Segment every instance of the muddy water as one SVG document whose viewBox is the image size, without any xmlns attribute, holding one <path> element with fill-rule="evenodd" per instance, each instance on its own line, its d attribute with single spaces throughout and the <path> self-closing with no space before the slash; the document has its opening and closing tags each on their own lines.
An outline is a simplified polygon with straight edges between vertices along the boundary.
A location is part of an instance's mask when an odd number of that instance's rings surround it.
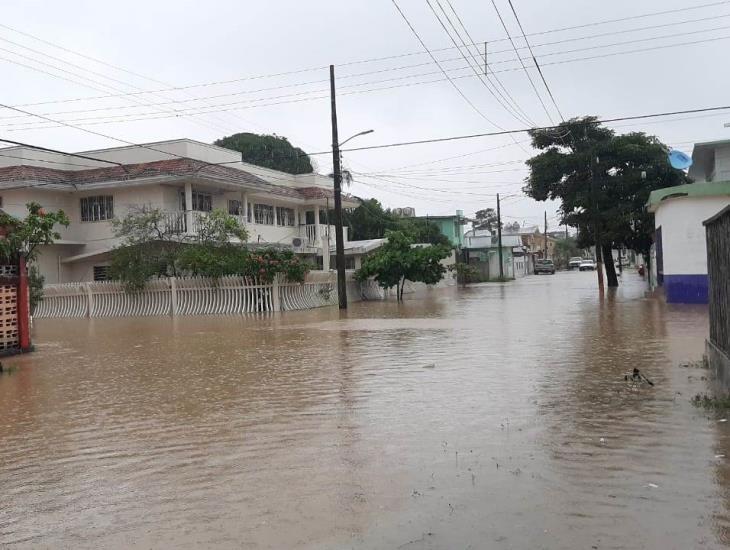
<svg viewBox="0 0 730 550">
<path fill-rule="evenodd" d="M 730 458 L 730 426 L 692 407 L 689 397 L 705 388 L 702 369 L 679 368 L 679 362 L 700 357 L 707 325 L 705 308 L 669 307 L 643 297 L 637 275 L 627 275 L 625 287 L 599 307 L 595 295 L 593 273 L 570 273 L 524 279 L 515 283 L 438 291 L 403 303 L 354 303 L 345 319 L 331 308 L 272 317 L 43 321 L 36 325 L 37 354 L 5 362 L 17 370 L 0 378 L 0 546 L 15 548 L 571 548 L 722 548 L 729 542 Z M 636 365 L 657 384 L 653 389 L 630 390 L 621 375 Z"/>
</svg>

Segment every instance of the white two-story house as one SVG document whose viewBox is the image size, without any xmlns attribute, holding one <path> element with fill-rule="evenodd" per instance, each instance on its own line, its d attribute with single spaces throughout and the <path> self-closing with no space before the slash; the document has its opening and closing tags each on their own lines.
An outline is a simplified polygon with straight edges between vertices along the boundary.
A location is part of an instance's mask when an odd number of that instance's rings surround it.
<svg viewBox="0 0 730 550">
<path fill-rule="evenodd" d="M 100 280 L 105 278 L 111 250 L 120 244 L 113 231 L 112 219 L 124 217 L 129 210 L 145 206 L 164 210 L 170 229 L 195 236 L 198 218 L 215 209 L 221 209 L 238 218 L 248 231 L 249 246 L 272 246 L 288 248 L 329 270 L 329 249 L 335 244 L 335 229 L 332 220 L 327 220 L 327 210 L 333 208 L 333 179 L 316 173 L 293 175 L 244 163 L 239 152 L 187 139 L 82 152 L 84 156 L 121 164 L 117 165 L 23 147 L 0 148 L 0 207 L 9 214 L 21 218 L 27 214 L 26 203 L 36 201 L 49 211 L 64 210 L 71 222 L 68 228 L 60 228 L 61 239 L 53 245 L 42 247 L 38 265 L 48 284 Z M 343 195 L 343 207 L 355 207 L 360 203 Z M 343 228 L 344 237 L 347 242 L 347 228 Z"/>
</svg>

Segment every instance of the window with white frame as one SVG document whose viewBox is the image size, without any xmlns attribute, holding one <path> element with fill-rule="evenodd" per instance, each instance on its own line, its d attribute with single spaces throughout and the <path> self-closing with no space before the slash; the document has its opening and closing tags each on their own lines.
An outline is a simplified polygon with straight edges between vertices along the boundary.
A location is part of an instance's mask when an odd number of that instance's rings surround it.
<svg viewBox="0 0 730 550">
<path fill-rule="evenodd" d="M 274 225 L 274 207 L 270 205 L 262 204 L 254 204 L 254 220 L 256 224 L 269 225 Z"/>
<path fill-rule="evenodd" d="M 243 208 L 242 201 L 233 199 L 228 199 L 228 211 L 229 215 L 238 216 L 243 214 Z"/>
<path fill-rule="evenodd" d="M 277 207 L 277 217 L 279 226 L 287 226 L 291 227 L 295 226 L 295 213 L 294 209 L 285 207 Z"/>
<path fill-rule="evenodd" d="M 202 212 L 212 212 L 212 194 L 194 191 L 192 193 L 192 210 Z M 181 193 L 181 203 L 183 212 L 187 210 L 186 202 L 184 193 Z"/>
<path fill-rule="evenodd" d="M 80 198 L 81 222 L 92 222 L 110 220 L 114 218 L 113 196 L 95 196 Z"/>
</svg>

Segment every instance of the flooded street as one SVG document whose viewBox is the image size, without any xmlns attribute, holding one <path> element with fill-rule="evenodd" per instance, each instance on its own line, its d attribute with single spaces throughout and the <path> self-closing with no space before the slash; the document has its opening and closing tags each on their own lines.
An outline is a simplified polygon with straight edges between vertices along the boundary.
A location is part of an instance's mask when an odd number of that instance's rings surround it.
<svg viewBox="0 0 730 550">
<path fill-rule="evenodd" d="M 693 395 L 706 389 L 706 370 L 678 366 L 702 356 L 708 326 L 705 307 L 669 306 L 643 296 L 643 282 L 631 271 L 619 291 L 599 306 L 594 273 L 572 272 L 467 288 L 438 290 L 396 302 L 354 303 L 344 319 L 335 307 L 258 317 L 45 320 L 35 324 L 37 353 L 3 362 L 16 370 L 0 377 L 0 546 L 14 548 L 319 548 L 330 549 L 510 548 L 663 549 L 722 548 L 730 546 L 730 458 L 730 426 L 689 403 Z M 622 376 L 637 366 L 656 386 L 632 391 Z"/>
</svg>

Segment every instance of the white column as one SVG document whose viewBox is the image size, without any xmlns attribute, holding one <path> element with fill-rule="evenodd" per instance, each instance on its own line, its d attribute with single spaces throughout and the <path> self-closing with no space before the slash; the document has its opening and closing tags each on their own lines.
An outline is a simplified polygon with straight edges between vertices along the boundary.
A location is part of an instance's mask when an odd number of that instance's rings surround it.
<svg viewBox="0 0 730 550">
<path fill-rule="evenodd" d="M 274 221 L 274 226 L 278 226 L 280 225 L 278 217 L 278 213 L 277 206 L 275 205 L 273 205 Z"/>
<path fill-rule="evenodd" d="M 245 221 L 250 224 L 250 220 L 248 218 L 248 194 L 243 192 L 242 197 L 243 213 Z"/>
<path fill-rule="evenodd" d="M 314 211 L 315 236 L 315 243 L 318 247 L 321 243 L 320 227 L 319 220 L 319 206 L 315 204 Z"/>
<path fill-rule="evenodd" d="M 330 271 L 330 253 L 328 244 L 325 239 L 322 244 L 323 256 L 323 271 Z"/>
<path fill-rule="evenodd" d="M 192 210 L 193 206 L 192 191 L 192 185 L 190 182 L 186 182 L 184 187 L 185 199 L 185 219 L 186 223 L 187 233 L 193 233 L 193 217 Z"/>
</svg>

